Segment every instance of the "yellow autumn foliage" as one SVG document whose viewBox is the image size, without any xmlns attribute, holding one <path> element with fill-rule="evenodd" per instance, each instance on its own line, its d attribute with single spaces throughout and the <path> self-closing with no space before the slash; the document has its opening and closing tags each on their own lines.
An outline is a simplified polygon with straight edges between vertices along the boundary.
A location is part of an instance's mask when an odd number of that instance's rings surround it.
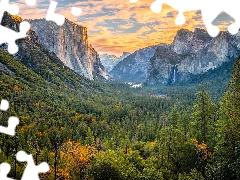
<svg viewBox="0 0 240 180">
<path fill-rule="evenodd" d="M 60 158 L 61 164 L 60 162 L 60 167 L 58 167 L 58 171 L 57 175 L 59 179 L 64 179 L 68 180 L 81 176 L 83 170 L 87 168 L 89 166 L 90 162 L 90 158 L 96 153 L 96 149 L 94 147 L 90 146 L 81 145 L 79 142 L 75 142 L 68 140 L 67 142 L 63 144 L 60 148 Z"/>
<path fill-rule="evenodd" d="M 211 157 L 212 153 L 210 152 L 208 147 L 207 144 L 203 143 L 198 144 L 200 143 L 196 140 L 198 139 L 193 138 L 195 139 L 192 139 L 192 141 L 196 148 L 197 153 L 200 155 L 201 155 L 202 159 L 209 159 L 207 158 Z"/>
</svg>

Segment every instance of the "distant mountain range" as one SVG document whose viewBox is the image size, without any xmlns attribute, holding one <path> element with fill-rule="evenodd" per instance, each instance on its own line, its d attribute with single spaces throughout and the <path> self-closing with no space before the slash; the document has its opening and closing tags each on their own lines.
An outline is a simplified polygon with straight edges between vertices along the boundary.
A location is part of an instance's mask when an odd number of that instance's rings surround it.
<svg viewBox="0 0 240 180">
<path fill-rule="evenodd" d="M 137 81 L 142 82 L 146 81 L 147 77 L 147 73 L 149 68 L 150 58 L 153 57 L 154 54 L 157 48 L 157 44 L 156 46 L 152 46 L 141 49 L 136 51 L 118 63 L 110 72 L 110 74 L 114 80 L 127 81 Z"/>
<path fill-rule="evenodd" d="M 200 74 L 205 73 L 209 70 L 220 67 L 223 63 L 231 61 L 237 58 L 240 53 L 240 33 L 231 36 L 228 32 L 222 32 L 215 38 L 210 37 L 205 30 L 196 28 L 195 31 L 191 31 L 183 29 L 179 30 L 176 35 L 173 42 L 170 44 L 161 44 L 141 49 L 136 51 L 116 65 L 110 73 L 113 79 L 123 81 L 144 82 L 149 85 L 158 84 L 165 85 L 178 84 L 176 83 L 191 81 L 190 77 L 195 77 Z"/>
<path fill-rule="evenodd" d="M 104 54 L 100 55 L 100 59 L 103 65 L 108 72 L 110 72 L 118 63 L 131 54 L 132 53 L 127 52 L 123 52 L 123 53 L 120 57 L 114 56 L 116 55 L 112 55 Z"/>
<path fill-rule="evenodd" d="M 20 51 L 12 56 L 21 62 L 29 68 L 36 72 L 47 74 L 44 69 L 48 69 L 50 72 L 53 71 L 51 67 L 47 66 L 48 62 L 50 61 L 63 68 L 69 68 L 79 75 L 82 75 L 91 80 L 98 79 L 108 79 L 127 82 L 145 82 L 145 84 L 152 85 L 156 84 L 165 85 L 177 84 L 181 82 L 191 82 L 191 78 L 196 79 L 197 75 L 205 73 L 212 69 L 216 69 L 222 66 L 223 63 L 233 61 L 240 53 L 240 33 L 231 36 L 228 32 L 222 32 L 215 38 L 210 37 L 206 31 L 202 29 L 195 29 L 195 31 L 191 31 L 183 29 L 179 30 L 171 44 L 160 44 L 144 48 L 136 51 L 132 54 L 125 52 L 119 57 L 105 54 L 100 56 L 88 41 L 87 30 L 85 27 L 76 24 L 66 19 L 64 25 L 59 27 L 53 22 L 49 22 L 44 19 L 29 20 L 32 27 L 28 32 L 26 38 L 17 41 Z M 14 30 L 19 32 L 19 23 L 24 20 L 17 16 L 12 16 L 7 13 L 5 13 L 1 24 Z M 64 78 L 54 74 L 48 74 L 48 78 L 57 79 Z M 0 48 L 7 52 L 7 44 L 1 44 Z"/>
<path fill-rule="evenodd" d="M 179 30 L 172 44 L 166 45 L 162 45 L 158 47 L 154 55 L 151 59 L 148 71 L 147 84 L 160 84 L 164 85 L 168 84 L 172 84 L 183 81 L 189 81 L 189 74 L 196 75 L 201 74 L 206 72 L 211 69 L 219 68 L 223 63 L 237 58 L 240 53 L 240 32 L 236 35 L 231 35 L 227 32 L 222 32 L 215 38 L 210 37 L 206 31 L 202 29 L 195 29 L 194 32 L 187 30 L 181 29 L 183 30 Z"/>
</svg>

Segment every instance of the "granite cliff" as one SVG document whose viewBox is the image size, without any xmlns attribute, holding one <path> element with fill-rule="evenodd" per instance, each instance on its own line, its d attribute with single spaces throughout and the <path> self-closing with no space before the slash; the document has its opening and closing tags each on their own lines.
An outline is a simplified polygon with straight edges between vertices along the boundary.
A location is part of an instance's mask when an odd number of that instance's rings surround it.
<svg viewBox="0 0 240 180">
<path fill-rule="evenodd" d="M 51 52 L 55 53 L 60 60 L 68 67 L 78 73 L 90 79 L 94 79 L 95 76 L 100 76 L 108 80 L 109 76 L 102 64 L 99 57 L 98 53 L 96 51 L 88 41 L 87 28 L 76 24 L 66 19 L 63 26 L 58 26 L 55 22 L 47 21 L 44 19 L 38 19 L 34 20 L 29 20 L 30 24 L 31 24 L 32 28 L 37 35 L 41 44 L 42 44 Z"/>
<path fill-rule="evenodd" d="M 211 69 L 214 69 L 222 65 L 223 62 L 226 62 L 237 57 L 240 53 L 240 32 L 236 35 L 231 35 L 227 32 L 222 32 L 215 38 L 210 37 L 206 31 L 201 29 L 197 29 L 193 32 L 188 30 L 181 29 L 178 32 L 172 43 L 168 45 L 166 44 L 160 45 L 156 50 L 154 56 L 150 59 L 150 63 L 148 71 L 147 84 L 160 84 L 164 85 L 187 80 L 189 74 L 200 74 L 206 72 Z"/>
<path fill-rule="evenodd" d="M 103 65 L 108 72 L 110 72 L 118 63 L 131 54 L 132 53 L 127 52 L 123 52 L 123 53 L 120 57 L 114 56 L 116 55 L 112 55 L 104 54 L 100 55 L 100 59 Z"/>
<path fill-rule="evenodd" d="M 138 50 L 131 54 L 121 61 L 114 67 L 110 73 L 113 79 L 123 81 L 137 81 L 144 82 L 147 78 L 147 71 L 149 67 L 150 58 L 154 55 L 155 51 L 156 51 L 157 45 L 156 46 L 152 46 L 148 47 Z"/>
<path fill-rule="evenodd" d="M 55 53 L 51 52 L 43 45 L 41 43 L 35 31 L 31 28 L 27 33 L 26 38 L 20 39 L 15 42 L 19 46 L 19 51 L 15 54 L 12 55 L 15 59 L 19 61 L 29 69 L 33 71 L 47 81 L 56 85 L 60 87 L 66 86 L 72 88 L 79 89 L 83 88 L 88 90 L 91 86 L 95 86 L 95 82 L 91 81 L 87 78 L 77 73 L 71 69 L 64 65 L 64 63 L 57 57 Z M 19 31 L 19 26 L 23 19 L 18 16 L 13 16 L 5 12 L 1 23 L 2 25 L 11 29 L 15 31 Z M 0 64 L 0 69 L 8 72 L 11 74 L 13 74 L 8 68 Z M 0 44 L 1 49 L 8 53 L 7 44 Z"/>
<path fill-rule="evenodd" d="M 46 61 L 50 61 L 50 60 L 54 61 L 57 65 L 64 66 L 64 65 L 56 55 L 52 53 L 45 47 L 41 44 L 37 35 L 33 29 L 31 28 L 27 33 L 26 38 L 23 38 L 16 41 L 16 43 L 19 47 L 19 51 L 15 54 L 13 54 L 13 57 L 18 60 L 22 62 L 27 66 L 32 69 L 36 70 L 37 69 Z M 20 24 L 23 20 L 21 17 L 17 16 L 13 16 L 5 12 L 1 23 L 2 25 L 11 29 L 15 31 L 19 31 L 19 28 Z M 7 48 L 7 44 L 1 44 L 0 47 L 2 49 L 6 52 L 8 52 Z"/>
</svg>

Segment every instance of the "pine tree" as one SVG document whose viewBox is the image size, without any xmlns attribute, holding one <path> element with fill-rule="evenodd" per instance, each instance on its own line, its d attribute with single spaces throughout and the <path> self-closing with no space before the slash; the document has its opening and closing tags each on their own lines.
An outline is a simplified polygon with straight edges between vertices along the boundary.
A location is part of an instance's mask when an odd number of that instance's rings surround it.
<svg viewBox="0 0 240 180">
<path fill-rule="evenodd" d="M 193 122 L 192 121 L 193 127 L 192 131 L 192 136 L 198 140 L 199 142 L 203 142 L 209 145 L 212 143 L 213 133 L 213 122 L 214 124 L 213 115 L 213 105 L 211 101 L 209 93 L 205 88 L 203 84 L 199 85 L 201 86 L 202 90 L 197 93 L 196 98 L 196 102 L 193 108 L 192 118 Z"/>
<path fill-rule="evenodd" d="M 240 179 L 240 150 L 239 152 L 240 146 L 240 56 L 239 56 L 232 70 L 232 77 L 227 91 L 224 96 L 221 103 L 219 120 L 217 124 L 217 140 L 216 151 L 214 154 L 214 164 L 213 171 L 215 172 L 213 175 L 214 179 Z"/>
<path fill-rule="evenodd" d="M 214 138 L 215 134 L 214 127 L 214 110 L 213 105 L 211 101 L 209 93 L 205 88 L 203 84 L 199 85 L 201 86 L 202 90 L 197 93 L 196 98 L 196 102 L 193 108 L 191 127 L 191 136 L 196 143 L 194 143 L 196 147 L 196 150 L 197 160 L 195 163 L 198 171 L 202 173 L 203 177 L 206 177 L 205 167 L 206 167 L 208 162 L 209 162 L 215 143 Z M 207 155 L 205 157 L 205 155 L 207 151 Z"/>
<path fill-rule="evenodd" d="M 90 127 L 88 127 L 86 135 L 86 138 L 85 143 L 88 145 L 93 145 L 94 143 L 95 142 L 93 133 Z"/>
<path fill-rule="evenodd" d="M 178 111 L 176 106 L 174 106 L 170 113 L 168 118 L 169 120 L 170 126 L 171 124 L 174 128 L 175 127 L 179 126 L 180 119 L 180 115 Z"/>
</svg>

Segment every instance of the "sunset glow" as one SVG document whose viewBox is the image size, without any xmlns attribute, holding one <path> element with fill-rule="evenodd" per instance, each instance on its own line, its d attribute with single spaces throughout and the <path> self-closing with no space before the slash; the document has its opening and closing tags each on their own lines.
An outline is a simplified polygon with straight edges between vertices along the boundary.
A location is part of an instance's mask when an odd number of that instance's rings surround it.
<svg viewBox="0 0 240 180">
<path fill-rule="evenodd" d="M 182 28 L 192 30 L 197 27 L 200 28 L 206 28 L 202 22 L 202 19 L 200 11 L 192 11 L 184 14 L 187 20 L 186 24 L 182 26 L 177 26 L 174 21 L 178 12 L 166 5 L 164 5 L 162 11 L 158 14 L 153 13 L 150 9 L 150 5 L 154 1 L 150 0 L 139 0 L 139 2 L 133 4 L 129 3 L 129 0 L 120 1 L 110 0 L 98 0 L 70 1 L 64 0 L 66 1 L 59 1 L 57 12 L 63 14 L 68 19 L 80 25 L 87 27 L 88 31 L 89 41 L 99 54 L 107 53 L 108 54 L 113 54 L 118 56 L 122 54 L 122 52 L 133 52 L 136 50 L 149 46 L 162 43 L 171 43 L 178 30 Z M 43 0 L 37 1 L 37 5 L 29 8 L 29 6 L 25 5 L 25 0 L 12 1 L 20 6 L 20 11 L 19 15 L 23 18 L 28 19 L 45 18 L 49 3 L 49 1 Z M 228 25 L 234 21 L 233 19 L 226 14 L 222 13 L 213 23 L 219 25 L 221 30 L 225 30 Z M 71 13 L 71 7 L 75 7 L 82 8 L 82 13 L 80 17 L 74 17 Z"/>
</svg>

